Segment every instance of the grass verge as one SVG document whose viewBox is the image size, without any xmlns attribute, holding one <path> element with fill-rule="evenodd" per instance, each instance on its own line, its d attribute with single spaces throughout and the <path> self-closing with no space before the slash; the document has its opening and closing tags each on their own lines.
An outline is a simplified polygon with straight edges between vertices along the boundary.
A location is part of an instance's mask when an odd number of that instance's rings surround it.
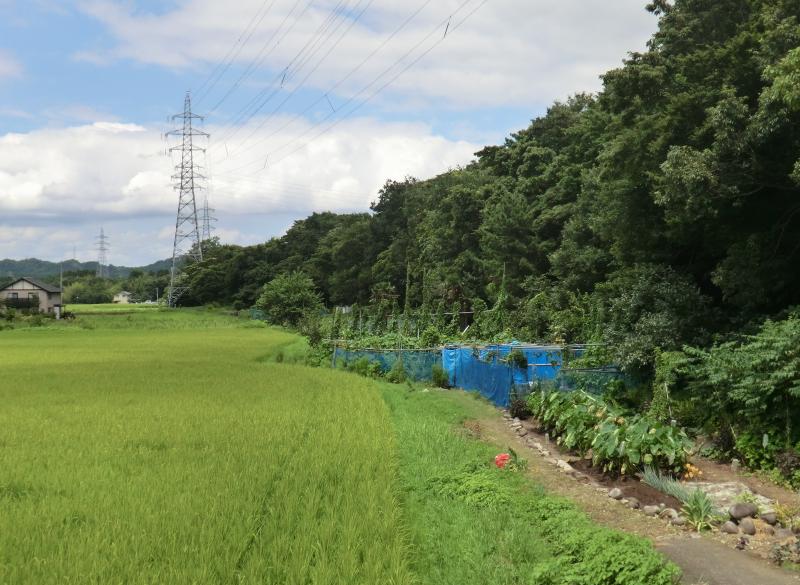
<svg viewBox="0 0 800 585">
<path fill-rule="evenodd" d="M 549 495 L 526 479 L 523 474 L 496 469 L 490 462 L 503 449 L 475 439 L 475 431 L 463 426 L 465 421 L 485 415 L 489 406 L 464 393 L 453 391 L 420 391 L 401 386 L 382 384 L 382 393 L 392 415 L 399 448 L 402 500 L 412 551 L 412 566 L 421 583 L 435 585 L 474 583 L 552 585 L 669 585 L 677 580 L 679 571 L 642 539 L 598 526 L 567 500 Z"/>
</svg>

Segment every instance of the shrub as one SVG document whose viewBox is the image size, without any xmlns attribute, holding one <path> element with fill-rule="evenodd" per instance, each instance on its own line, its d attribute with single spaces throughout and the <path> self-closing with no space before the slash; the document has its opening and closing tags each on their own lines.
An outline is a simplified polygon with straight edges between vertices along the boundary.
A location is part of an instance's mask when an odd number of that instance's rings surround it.
<svg viewBox="0 0 800 585">
<path fill-rule="evenodd" d="M 450 388 L 449 377 L 447 373 L 441 365 L 437 363 L 432 366 L 432 370 L 431 375 L 432 383 L 438 387 L 443 388 Z"/>
<path fill-rule="evenodd" d="M 518 418 L 524 420 L 530 417 L 532 413 L 526 399 L 518 394 L 515 388 L 511 393 L 509 405 L 509 412 L 512 417 Z"/>
<path fill-rule="evenodd" d="M 382 375 L 382 369 L 379 362 L 370 360 L 366 355 L 346 364 L 346 369 L 349 371 L 365 377 L 374 378 L 380 378 Z"/>
<path fill-rule="evenodd" d="M 321 298 L 310 277 L 299 271 L 278 276 L 264 286 L 263 292 L 256 302 L 256 308 L 264 311 L 268 320 L 274 324 L 296 326 L 305 314 L 321 310 L 322 306 Z"/>
<path fill-rule="evenodd" d="M 510 366 L 518 368 L 527 370 L 528 364 L 528 360 L 526 356 L 522 351 L 518 349 L 514 349 L 507 355 L 505 360 Z"/>
<path fill-rule="evenodd" d="M 421 343 L 423 347 L 430 348 L 439 346 L 442 342 L 442 336 L 436 325 L 428 325 L 423 331 L 421 335 Z"/>
<path fill-rule="evenodd" d="M 407 374 L 404 367 L 402 356 L 395 361 L 390 370 L 387 374 L 386 377 L 387 380 L 392 383 L 403 383 L 407 378 Z"/>
</svg>

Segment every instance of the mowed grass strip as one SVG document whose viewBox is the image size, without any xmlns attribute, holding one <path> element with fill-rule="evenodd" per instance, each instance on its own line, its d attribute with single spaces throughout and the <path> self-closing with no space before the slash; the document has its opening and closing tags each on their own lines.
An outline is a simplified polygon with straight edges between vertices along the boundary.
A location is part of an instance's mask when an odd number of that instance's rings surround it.
<svg viewBox="0 0 800 585">
<path fill-rule="evenodd" d="M 410 583 L 399 506 L 394 492 L 396 449 L 386 407 L 371 382 L 330 371 L 262 362 L 265 348 L 293 342 L 295 337 L 262 328 L 136 328 L 81 330 L 78 325 L 58 331 L 14 331 L 0 334 L 2 369 L 0 424 L 0 584 L 310 583 Z"/>
<path fill-rule="evenodd" d="M 470 394 L 459 391 L 423 390 L 383 384 L 383 396 L 390 409 L 398 438 L 403 508 L 412 551 L 412 567 L 422 585 L 462 585 L 468 583 L 502 585 L 671 585 L 677 581 L 679 570 L 658 553 L 645 540 L 595 525 L 570 502 L 547 493 L 521 473 L 498 469 L 492 464 L 493 456 L 507 449 L 481 440 L 479 425 L 471 424 L 484 417 L 497 415 L 493 408 Z"/>
</svg>

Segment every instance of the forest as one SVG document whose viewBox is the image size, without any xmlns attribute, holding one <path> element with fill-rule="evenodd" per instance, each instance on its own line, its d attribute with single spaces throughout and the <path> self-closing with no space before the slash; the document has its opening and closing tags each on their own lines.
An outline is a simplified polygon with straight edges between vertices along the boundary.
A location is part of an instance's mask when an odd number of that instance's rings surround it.
<svg viewBox="0 0 800 585">
<path fill-rule="evenodd" d="M 776 469 L 800 483 L 800 460 L 794 447 L 800 437 L 800 323 L 796 307 L 800 304 L 800 101 L 800 4 L 793 0 L 658 0 L 647 6 L 660 23 L 645 52 L 630 54 L 621 66 L 604 74 L 602 91 L 561 100 L 503 143 L 481 149 L 472 163 L 426 180 L 411 178 L 387 181 L 366 214 L 316 213 L 295 223 L 284 236 L 248 248 L 211 241 L 203 262 L 186 267 L 192 290 L 185 304 L 224 303 L 243 309 L 257 304 L 266 282 L 300 286 L 316 305 L 361 307 L 379 325 L 376 315 L 427 315 L 431 324 L 461 332 L 470 323 L 469 338 L 603 344 L 594 359 L 613 363 L 644 381 L 636 396 L 616 396 L 647 407 L 670 400 L 669 415 L 685 425 L 719 430 L 715 449 L 737 453 L 753 466 Z M 472 316 L 465 321 L 448 318 L 461 313 Z"/>
</svg>

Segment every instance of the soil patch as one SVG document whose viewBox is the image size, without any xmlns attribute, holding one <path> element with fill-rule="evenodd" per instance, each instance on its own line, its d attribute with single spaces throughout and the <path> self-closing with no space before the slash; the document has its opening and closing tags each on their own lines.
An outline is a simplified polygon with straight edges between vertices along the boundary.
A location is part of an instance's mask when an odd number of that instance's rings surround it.
<svg viewBox="0 0 800 585">
<path fill-rule="evenodd" d="M 667 495 L 644 483 L 635 478 L 625 477 L 613 477 L 592 466 L 590 460 L 580 459 L 569 463 L 575 468 L 589 476 L 599 484 L 609 489 L 618 488 L 622 491 L 624 498 L 636 498 L 642 506 L 663 504 L 667 507 L 677 510 L 681 509 L 682 503 L 674 497 Z"/>
</svg>

